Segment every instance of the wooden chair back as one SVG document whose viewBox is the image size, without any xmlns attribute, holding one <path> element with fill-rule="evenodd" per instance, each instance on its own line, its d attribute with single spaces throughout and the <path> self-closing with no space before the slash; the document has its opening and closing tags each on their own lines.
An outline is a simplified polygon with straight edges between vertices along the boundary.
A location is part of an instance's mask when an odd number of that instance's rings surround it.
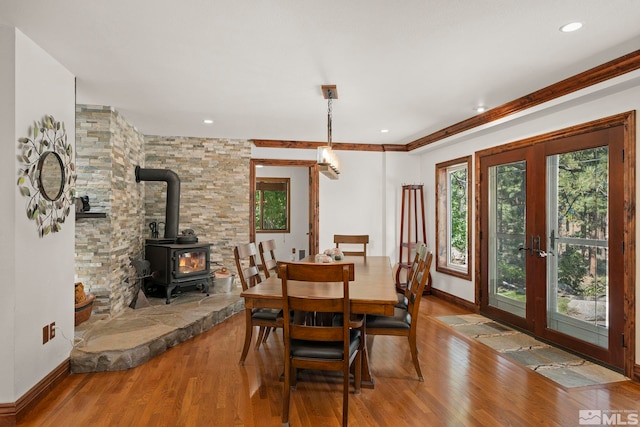
<svg viewBox="0 0 640 427">
<path fill-rule="evenodd" d="M 261 241 L 258 246 L 261 261 L 264 272 L 266 278 L 268 278 L 273 274 L 277 274 L 277 260 L 275 254 L 276 244 L 274 239 L 270 239 L 272 240 Z"/>
<path fill-rule="evenodd" d="M 349 264 L 279 263 L 279 273 L 282 283 L 285 356 L 283 408 L 282 423 L 288 425 L 290 393 L 290 387 L 296 383 L 297 368 L 305 369 L 343 371 L 343 425 L 347 425 L 350 365 L 355 361 L 355 382 L 356 392 L 360 390 L 362 352 L 364 348 L 364 336 L 360 333 L 352 337 L 350 322 L 343 319 L 350 319 L 349 285 L 350 275 Z M 289 293 L 290 280 L 313 282 L 337 282 L 342 284 L 342 296 L 315 297 L 294 296 Z M 320 325 L 313 322 L 297 322 L 292 319 L 307 319 L 306 316 L 296 317 L 295 312 L 303 312 L 326 313 L 341 316 L 343 321 Z M 355 342 L 358 346 L 355 352 L 351 346 Z"/>
<path fill-rule="evenodd" d="M 282 320 L 279 309 L 260 308 L 250 309 L 245 307 L 245 339 L 240 360 L 240 364 L 244 364 L 249 349 L 254 327 L 259 327 L 259 332 L 256 342 L 255 349 L 258 350 L 261 343 L 266 342 L 271 330 L 282 327 L 281 322 Z M 251 242 L 246 244 L 240 244 L 234 248 L 234 257 L 239 277 L 244 291 L 262 281 L 256 260 L 258 255 L 255 243 Z"/>
<path fill-rule="evenodd" d="M 433 258 L 433 253 L 430 251 L 425 251 L 424 259 L 420 261 L 418 266 L 407 289 L 407 293 L 406 294 L 408 302 L 407 311 L 411 316 L 412 320 L 411 328 L 415 328 L 417 323 L 419 306 L 423 294 L 430 277 L 430 270 Z"/>
<path fill-rule="evenodd" d="M 362 245 L 362 250 L 360 251 L 349 250 L 347 251 L 341 250 L 345 256 L 363 256 L 366 262 L 367 250 L 367 245 L 369 242 L 369 235 L 339 235 L 335 234 L 334 237 L 334 243 L 336 244 L 336 248 L 340 248 L 340 244 L 347 245 Z"/>
<path fill-rule="evenodd" d="M 262 279 L 259 273 L 258 265 L 256 261 L 258 254 L 255 243 L 251 242 L 246 244 L 240 244 L 234 248 L 234 256 L 238 274 L 244 291 L 250 287 L 254 287 L 256 283 L 261 283 Z"/>
<path fill-rule="evenodd" d="M 417 327 L 419 316 L 419 306 L 426 286 L 430 279 L 429 273 L 433 257 L 432 252 L 427 251 L 424 260 L 419 263 L 408 286 L 406 297 L 406 309 L 396 308 L 394 316 L 367 316 L 366 327 L 366 332 L 370 338 L 377 335 L 400 336 L 404 336 L 408 338 L 411 355 L 415 370 L 420 381 L 424 381 L 418 357 L 417 342 Z M 369 345 L 373 344 L 371 339 Z"/>
<path fill-rule="evenodd" d="M 426 260 L 428 251 L 427 247 L 424 243 L 418 242 L 416 245 L 416 253 L 413 261 L 408 270 L 407 275 L 407 285 L 405 295 L 407 295 L 411 284 L 418 269 L 421 263 Z"/>
<path fill-rule="evenodd" d="M 282 263 L 280 269 L 283 291 L 283 310 L 285 323 L 289 327 L 284 336 L 293 339 L 328 342 L 332 341 L 345 341 L 348 336 L 349 325 L 333 326 L 318 326 L 315 322 L 298 324 L 294 322 L 287 322 L 287 314 L 291 315 L 291 311 L 322 313 L 350 313 L 349 294 L 349 266 L 336 264 L 325 265 Z M 319 282 L 343 282 L 343 295 L 336 298 L 313 298 L 292 296 L 288 294 L 288 280 Z"/>
</svg>

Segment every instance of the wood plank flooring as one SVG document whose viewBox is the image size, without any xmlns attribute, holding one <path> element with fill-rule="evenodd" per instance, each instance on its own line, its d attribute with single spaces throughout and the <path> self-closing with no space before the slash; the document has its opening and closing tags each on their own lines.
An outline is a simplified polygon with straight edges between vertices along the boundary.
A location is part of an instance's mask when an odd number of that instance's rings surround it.
<svg viewBox="0 0 640 427">
<path fill-rule="evenodd" d="M 487 347 L 454 334 L 432 317 L 468 312 L 429 295 L 422 303 L 419 322 L 418 345 L 425 382 L 419 382 L 412 365 L 406 338 L 377 336 L 369 359 L 375 380 L 375 389 L 363 389 L 360 395 L 350 394 L 348 423 L 352 426 L 579 426 L 579 410 L 640 411 L 640 385 L 629 381 L 603 386 L 566 390 L 538 374 L 506 359 Z M 282 407 L 282 336 L 279 330 L 258 352 L 251 348 L 244 367 L 238 364 L 244 337 L 244 314 L 239 314 L 209 331 L 171 349 L 141 366 L 127 371 L 70 375 L 19 422 L 18 426 L 245 426 L 279 426 Z M 340 426 L 342 406 L 340 378 L 332 374 L 304 372 L 291 396 L 290 426 Z"/>
</svg>

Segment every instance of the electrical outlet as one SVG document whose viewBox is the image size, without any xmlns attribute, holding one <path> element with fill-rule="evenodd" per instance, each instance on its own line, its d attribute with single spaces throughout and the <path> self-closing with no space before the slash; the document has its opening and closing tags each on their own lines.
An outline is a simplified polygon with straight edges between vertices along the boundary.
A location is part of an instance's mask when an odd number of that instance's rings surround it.
<svg viewBox="0 0 640 427">
<path fill-rule="evenodd" d="M 49 340 L 49 325 L 45 325 L 43 328 L 42 333 L 43 345 L 47 343 Z"/>
<path fill-rule="evenodd" d="M 49 338 L 52 339 L 55 337 L 55 322 L 52 322 L 49 326 Z"/>
</svg>

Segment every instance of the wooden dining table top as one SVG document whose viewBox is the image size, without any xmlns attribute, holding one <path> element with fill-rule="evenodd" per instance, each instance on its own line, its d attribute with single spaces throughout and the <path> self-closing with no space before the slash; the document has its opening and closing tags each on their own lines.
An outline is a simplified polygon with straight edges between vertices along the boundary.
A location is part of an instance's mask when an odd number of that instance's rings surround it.
<svg viewBox="0 0 640 427">
<path fill-rule="evenodd" d="M 334 263 L 354 264 L 354 280 L 350 282 L 349 291 L 352 313 L 365 314 L 393 315 L 393 309 L 397 301 L 396 291 L 389 256 L 368 256 L 365 262 L 363 257 L 348 257 Z M 272 274 L 272 276 L 244 291 L 239 295 L 245 298 L 245 308 L 282 308 L 282 294 L 281 279 Z M 310 282 L 290 281 L 289 293 L 293 296 L 324 297 L 338 297 L 342 295 L 342 283 Z M 299 262 L 314 262 L 313 258 L 308 257 Z"/>
</svg>

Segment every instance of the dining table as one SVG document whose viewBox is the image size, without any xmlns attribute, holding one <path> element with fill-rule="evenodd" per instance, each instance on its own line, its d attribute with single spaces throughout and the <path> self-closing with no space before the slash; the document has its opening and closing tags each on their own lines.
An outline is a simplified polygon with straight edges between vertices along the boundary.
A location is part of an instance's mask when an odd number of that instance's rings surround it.
<svg viewBox="0 0 640 427">
<path fill-rule="evenodd" d="M 393 316 L 394 308 L 398 301 L 389 256 L 367 256 L 366 260 L 359 256 L 347 256 L 334 263 L 353 264 L 353 278 L 349 285 L 350 310 L 352 314 Z M 281 279 L 272 274 L 270 277 L 243 291 L 240 295 L 245 300 L 245 309 L 250 310 L 261 308 L 283 309 Z M 334 297 L 342 294 L 342 283 L 324 283 L 320 284 L 313 282 L 289 281 L 296 284 L 288 289 L 291 296 Z M 374 382 L 369 365 L 369 357 L 365 346 L 362 363 L 362 387 L 373 388 Z M 245 342 L 252 340 L 253 327 L 246 327 Z M 315 257 L 307 257 L 297 262 L 315 262 Z"/>
</svg>

